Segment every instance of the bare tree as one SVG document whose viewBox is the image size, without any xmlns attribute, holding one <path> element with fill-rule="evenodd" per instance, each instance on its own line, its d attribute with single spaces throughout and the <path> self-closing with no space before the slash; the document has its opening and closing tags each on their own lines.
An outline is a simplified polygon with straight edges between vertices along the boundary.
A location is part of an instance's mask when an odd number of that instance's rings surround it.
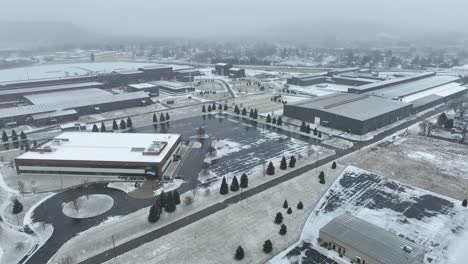
<svg viewBox="0 0 468 264">
<path fill-rule="evenodd" d="M 17 251 L 21 251 L 23 250 L 25 246 L 23 242 L 21 241 L 20 241 L 15 244 L 15 248 Z"/>
<path fill-rule="evenodd" d="M 73 258 L 70 256 L 65 256 L 67 257 L 63 257 L 59 260 L 58 264 L 72 264 L 73 262 Z"/>
<path fill-rule="evenodd" d="M 202 127 L 197 128 L 197 132 L 196 130 L 198 136 L 200 136 L 200 137 L 204 136 L 206 132 L 204 128 Z"/>
<path fill-rule="evenodd" d="M 211 190 L 209 188 L 205 188 L 204 193 L 205 196 L 210 196 L 211 194 Z"/>
<path fill-rule="evenodd" d="M 201 170 L 202 168 L 202 172 L 206 177 L 209 173 L 210 163 L 208 162 L 204 162 L 202 165 Z"/>
<path fill-rule="evenodd" d="M 213 144 L 210 144 L 210 145 L 207 150 L 209 156 L 213 157 L 216 156 L 217 151 L 215 147 L 214 148 Z"/>
<path fill-rule="evenodd" d="M 23 181 L 19 181 L 17 182 L 18 186 L 18 191 L 24 196 L 25 183 Z"/>
<path fill-rule="evenodd" d="M 89 180 L 86 178 L 85 177 L 82 181 L 82 186 L 85 192 L 87 198 L 89 201 Z"/>
<path fill-rule="evenodd" d="M 72 205 L 73 207 L 76 211 L 78 214 L 80 207 L 81 209 L 81 203 L 80 205 L 79 197 L 75 197 L 72 201 Z"/>
<path fill-rule="evenodd" d="M 197 186 L 191 190 L 191 191 L 193 195 L 194 200 L 196 196 L 196 195 L 198 192 L 198 187 Z"/>
<path fill-rule="evenodd" d="M 460 98 L 450 103 L 450 107 L 456 112 L 454 113 L 458 113 L 460 118 L 463 117 L 464 113 L 468 110 L 468 104 L 465 103 L 463 99 L 464 98 Z"/>
<path fill-rule="evenodd" d="M 459 143 L 463 143 L 465 140 L 468 133 L 468 126 L 465 126 L 462 130 L 461 134 L 461 138 L 459 142 Z"/>
<path fill-rule="evenodd" d="M 192 204 L 194 199 L 192 199 L 194 198 L 190 196 L 186 196 L 184 199 L 184 203 L 187 207 L 188 206 Z"/>
</svg>

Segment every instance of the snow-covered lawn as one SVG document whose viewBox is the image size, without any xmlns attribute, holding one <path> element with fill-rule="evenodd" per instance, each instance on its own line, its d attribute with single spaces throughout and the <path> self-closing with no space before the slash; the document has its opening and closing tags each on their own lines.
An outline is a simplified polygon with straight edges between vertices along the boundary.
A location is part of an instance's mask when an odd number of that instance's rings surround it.
<svg viewBox="0 0 468 264">
<path fill-rule="evenodd" d="M 304 223 L 315 204 L 340 173 L 343 167 L 339 167 L 335 170 L 330 169 L 330 163 L 320 168 L 313 170 L 242 201 L 190 225 L 162 237 L 107 262 L 108 264 L 127 263 L 178 263 L 182 264 L 189 263 L 235 263 L 233 256 L 238 245 L 244 246 L 245 254 L 245 259 L 237 263 L 265 263 L 271 257 L 298 240 Z M 285 236 L 279 235 L 279 225 L 274 224 L 274 218 L 277 212 L 282 212 L 288 232 Z M 273 253 L 265 254 L 262 250 L 263 241 L 271 239 L 273 246 Z M 325 171 L 327 181 L 325 185 L 319 184 L 317 177 L 321 169 Z M 285 198 L 294 212 L 289 216 L 282 207 Z M 296 205 L 300 200 L 304 205 L 304 210 L 297 210 Z"/>
<path fill-rule="evenodd" d="M 17 229 L 9 225 L 0 222 L 0 263 L 4 264 L 17 263 L 29 252 L 32 250 L 35 244 L 35 240 L 29 235 L 23 232 L 18 231 Z"/>
<path fill-rule="evenodd" d="M 129 193 L 137 189 L 135 186 L 135 182 L 112 182 L 107 185 L 108 188 L 112 188 L 121 190 L 127 193 Z"/>
<path fill-rule="evenodd" d="M 345 212 L 349 212 L 353 215 L 421 245 L 425 248 L 425 263 L 450 264 L 465 263 L 465 258 L 457 259 L 453 256 L 466 256 L 466 247 L 468 243 L 466 239 L 468 231 L 468 210 L 462 206 L 460 201 L 408 185 L 350 166 L 346 168 L 333 185 L 323 197 L 314 209 L 305 225 L 298 246 L 304 242 L 310 243 L 314 248 L 319 248 L 317 240 L 321 228 L 333 219 Z M 289 263 L 288 258 L 284 255 L 296 246 L 292 246 L 274 259 L 271 263 Z M 297 254 L 289 257 L 290 261 L 297 260 Z M 328 255 L 329 251 L 322 251 Z"/>
<path fill-rule="evenodd" d="M 163 191 L 166 193 L 177 189 L 182 185 L 183 181 L 184 180 L 178 179 L 174 179 L 173 181 L 165 183 L 163 183 L 162 187 L 159 188 L 154 191 L 154 195 L 158 195 Z"/>
<path fill-rule="evenodd" d="M 113 198 L 107 195 L 97 194 L 93 194 L 88 196 L 90 197 L 85 196 L 81 196 L 74 200 L 63 205 L 63 209 L 62 210 L 65 215 L 72 218 L 87 218 L 96 216 L 102 214 L 111 209 L 114 203 Z"/>
<path fill-rule="evenodd" d="M 338 148 L 343 149 L 347 149 L 353 146 L 353 143 L 349 141 L 335 137 L 328 140 L 323 141 L 324 144 Z"/>
</svg>

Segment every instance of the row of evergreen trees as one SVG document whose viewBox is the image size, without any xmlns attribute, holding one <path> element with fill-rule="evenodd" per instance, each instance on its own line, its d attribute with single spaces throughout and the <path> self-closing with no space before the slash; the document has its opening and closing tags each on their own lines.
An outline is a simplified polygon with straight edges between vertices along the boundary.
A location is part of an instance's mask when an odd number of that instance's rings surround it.
<svg viewBox="0 0 468 264">
<path fill-rule="evenodd" d="M 170 120 L 170 116 L 168 112 L 165 113 L 165 114 L 161 112 L 159 116 L 159 121 L 157 116 L 155 112 L 153 115 L 153 123 L 158 123 L 158 122 L 162 123 L 167 122 Z"/>
<path fill-rule="evenodd" d="M 277 117 L 279 118 L 273 117 L 273 119 L 269 113 L 266 118 L 266 123 L 277 124 L 275 125 L 281 126 L 282 124 L 282 120 L 281 116 Z"/>
<path fill-rule="evenodd" d="M 280 164 L 280 169 L 282 170 L 286 170 L 288 167 L 289 165 L 289 168 L 294 168 L 296 163 L 296 159 L 294 155 L 292 155 L 289 160 L 289 164 L 285 156 L 282 157 Z M 275 167 L 271 161 L 270 161 L 267 167 L 266 172 L 267 175 L 274 175 L 275 173 Z"/>
<path fill-rule="evenodd" d="M 121 129 L 122 130 L 128 129 L 132 129 L 133 127 L 133 123 L 131 118 L 129 117 L 128 116 L 127 120 L 122 119 L 120 122 L 120 126 L 115 119 L 113 120 L 112 129 L 114 131 Z M 101 122 L 100 127 L 99 129 L 95 123 L 92 128 L 92 132 L 107 132 L 107 130 L 106 126 L 104 122 Z"/>
<path fill-rule="evenodd" d="M 154 204 L 150 207 L 150 209 L 148 217 L 148 221 L 152 223 L 154 223 L 158 221 L 163 208 L 164 208 L 166 212 L 170 213 L 175 211 L 177 206 L 181 203 L 180 196 L 180 195 L 177 189 L 173 191 L 169 192 L 166 194 L 163 190 L 160 195 L 156 197 Z"/>
<path fill-rule="evenodd" d="M 248 186 L 248 177 L 245 173 L 241 175 L 240 181 L 240 185 L 236 176 L 233 177 L 230 187 L 228 185 L 225 177 L 223 177 L 222 182 L 220 188 L 220 193 L 221 195 L 225 195 L 229 193 L 229 189 L 232 192 L 236 192 L 241 188 L 247 188 Z"/>
<path fill-rule="evenodd" d="M 303 121 L 301 124 L 300 128 L 300 132 L 307 133 L 305 134 L 310 134 L 312 132 L 311 128 L 309 124 L 307 124 Z M 313 130 L 313 134 L 314 136 L 318 136 L 320 138 L 322 137 L 322 133 L 315 128 Z"/>
<path fill-rule="evenodd" d="M 228 105 L 226 104 L 224 104 L 224 106 L 220 104 L 219 103 L 218 107 L 217 107 L 215 102 L 212 103 L 214 104 L 209 104 L 207 108 L 204 104 L 202 107 L 202 111 L 203 113 L 208 112 L 216 111 L 217 108 L 219 111 L 225 110 L 223 111 L 227 111 L 228 109 Z"/>
<path fill-rule="evenodd" d="M 25 132 L 24 134 L 24 131 L 21 131 L 19 137 L 17 133 L 14 129 L 11 132 L 11 140 L 15 148 L 19 148 L 21 143 L 21 145 L 22 147 L 27 146 L 27 147 L 29 151 L 29 144 L 27 140 L 27 136 Z M 3 131 L 2 134 L 2 141 L 4 145 L 4 147 L 8 149 L 10 145 L 9 146 L 9 142 L 10 138 L 6 132 L 7 131 Z"/>
</svg>

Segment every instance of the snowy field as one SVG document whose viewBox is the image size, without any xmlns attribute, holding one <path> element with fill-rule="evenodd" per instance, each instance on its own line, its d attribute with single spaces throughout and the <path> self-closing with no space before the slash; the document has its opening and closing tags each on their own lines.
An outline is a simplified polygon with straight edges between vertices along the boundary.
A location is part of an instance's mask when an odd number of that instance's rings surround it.
<svg viewBox="0 0 468 264">
<path fill-rule="evenodd" d="M 327 140 L 323 141 L 324 144 L 335 147 L 341 149 L 347 149 L 353 146 L 353 143 L 349 141 L 342 139 L 334 137 Z"/>
<path fill-rule="evenodd" d="M 273 259 L 270 263 L 303 263 L 302 251 L 298 250 L 305 243 L 310 243 L 312 247 L 319 248 L 318 242 L 319 230 L 331 220 L 345 212 L 349 212 L 353 215 L 425 247 L 425 264 L 455 264 L 464 263 L 468 256 L 466 249 L 468 242 L 468 211 L 462 206 L 460 201 L 401 183 L 354 167 L 347 167 L 337 180 L 319 202 L 311 214 L 305 225 L 299 242 Z M 324 250 L 325 254 L 332 256 L 337 255 L 333 252 Z"/>
<path fill-rule="evenodd" d="M 94 194 L 92 195 L 79 197 L 73 201 L 67 203 L 63 205 L 63 209 L 62 210 L 65 215 L 72 218 L 88 218 L 96 216 L 102 214 L 111 209 L 114 203 L 113 199 L 110 196 L 98 194 Z"/>
<path fill-rule="evenodd" d="M 464 145 L 421 136 L 410 133 L 394 143 L 381 143 L 371 148 L 367 148 L 347 156 L 340 161 L 345 164 L 357 166 L 362 168 L 394 179 L 409 184 L 460 200 L 465 199 L 468 195 L 468 148 Z"/>
</svg>

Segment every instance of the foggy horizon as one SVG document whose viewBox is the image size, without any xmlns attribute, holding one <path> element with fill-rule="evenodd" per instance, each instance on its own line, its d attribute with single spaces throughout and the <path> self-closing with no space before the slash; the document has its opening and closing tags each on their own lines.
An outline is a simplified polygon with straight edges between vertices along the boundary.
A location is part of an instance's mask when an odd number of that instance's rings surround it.
<svg viewBox="0 0 468 264">
<path fill-rule="evenodd" d="M 401 0 L 393 1 L 389 0 L 375 1 L 370 0 L 344 1 L 312 1 L 300 0 L 276 3 L 263 0 L 253 2 L 245 0 L 223 3 L 212 0 L 190 1 L 163 1 L 153 2 L 142 0 L 131 1 L 115 0 L 112 4 L 86 0 L 75 3 L 72 8 L 66 1 L 50 0 L 37 1 L 27 0 L 26 1 L 5 3 L 2 7 L 3 11 L 2 20 L 8 22 L 14 31 L 15 24 L 42 22 L 46 23 L 71 24 L 86 32 L 97 34 L 124 37 L 198 38 L 231 39 L 238 37 L 267 38 L 279 39 L 295 35 L 306 39 L 312 37 L 305 34 L 319 33 L 323 34 L 360 33 L 367 34 L 386 33 L 404 35 L 409 33 L 458 32 L 467 32 L 468 17 L 463 14 L 468 7 L 468 3 L 460 0 L 450 0 L 446 2 L 414 0 L 410 2 Z"/>
</svg>

